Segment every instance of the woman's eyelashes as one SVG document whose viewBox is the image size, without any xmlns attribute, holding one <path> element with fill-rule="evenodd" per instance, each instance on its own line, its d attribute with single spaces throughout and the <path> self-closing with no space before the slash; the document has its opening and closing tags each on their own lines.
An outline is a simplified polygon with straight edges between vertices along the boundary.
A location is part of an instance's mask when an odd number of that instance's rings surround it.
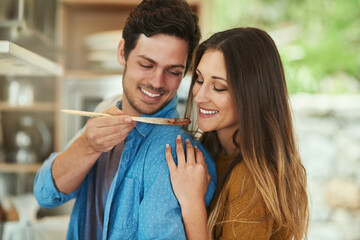
<svg viewBox="0 0 360 240">
<path fill-rule="evenodd" d="M 213 89 L 218 92 L 223 92 L 228 90 L 227 87 L 223 86 L 220 86 L 220 84 L 216 85 L 218 84 L 214 83 L 213 82 L 212 87 Z M 195 81 L 196 84 L 202 85 L 205 82 L 201 80 L 198 77 Z"/>
<path fill-rule="evenodd" d="M 220 88 L 219 86 L 219 88 L 214 85 L 213 88 L 215 91 L 222 92 L 227 91 L 227 88 Z"/>
<path fill-rule="evenodd" d="M 200 81 L 198 77 L 195 81 L 195 83 L 199 84 L 200 85 L 204 84 L 203 83 L 203 81 Z"/>
</svg>

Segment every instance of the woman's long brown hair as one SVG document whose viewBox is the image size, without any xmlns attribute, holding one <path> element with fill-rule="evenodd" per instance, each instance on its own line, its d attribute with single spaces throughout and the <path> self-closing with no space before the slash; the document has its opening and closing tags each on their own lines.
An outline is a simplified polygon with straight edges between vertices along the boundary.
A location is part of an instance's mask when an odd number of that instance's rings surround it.
<svg viewBox="0 0 360 240">
<path fill-rule="evenodd" d="M 306 186 L 306 172 L 302 164 L 296 143 L 283 67 L 278 51 L 274 42 L 266 32 L 255 28 L 236 28 L 217 33 L 201 44 L 197 49 L 194 58 L 194 69 L 196 69 L 205 51 L 209 49 L 213 49 L 223 52 L 230 92 L 237 109 L 239 128 L 233 136 L 234 142 L 238 148 L 239 152 L 227 171 L 227 178 L 218 187 L 220 195 L 214 209 L 210 214 L 208 223 L 209 233 L 212 239 L 215 227 L 219 223 L 220 207 L 224 204 L 223 195 L 231 172 L 238 163 L 243 161 L 256 185 L 256 193 L 261 195 L 270 214 L 274 219 L 277 226 L 287 228 L 291 233 L 289 239 L 301 239 L 307 235 L 309 217 L 308 202 Z M 202 133 L 201 140 L 206 148 L 215 156 L 222 150 L 215 131 Z M 193 110 L 194 105 L 192 92 L 190 89 L 185 116 L 191 118 L 195 122 Z M 196 77 L 195 71 L 192 77 L 191 90 L 195 82 Z"/>
</svg>

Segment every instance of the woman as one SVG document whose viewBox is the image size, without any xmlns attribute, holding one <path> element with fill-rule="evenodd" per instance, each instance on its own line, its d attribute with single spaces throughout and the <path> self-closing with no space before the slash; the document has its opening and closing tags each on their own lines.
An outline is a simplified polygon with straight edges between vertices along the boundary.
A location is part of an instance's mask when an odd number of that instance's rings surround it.
<svg viewBox="0 0 360 240">
<path fill-rule="evenodd" d="M 209 180 L 206 167 L 201 151 L 192 147 L 189 141 L 185 141 L 186 157 L 181 140 L 178 136 L 176 150 L 178 165 L 175 165 L 169 145 L 165 150 L 174 192 L 179 201 L 188 239 L 301 239 L 306 236 L 309 215 L 306 185 L 306 173 L 301 161 L 295 140 L 283 68 L 277 48 L 269 35 L 260 29 L 252 28 L 236 28 L 214 34 L 197 48 L 194 60 L 194 70 L 185 116 L 192 117 L 194 101 L 197 105 L 197 124 L 200 131 L 193 131 L 195 136 L 201 135 L 200 140 L 215 157 L 218 179 L 218 188 L 207 213 L 204 202 L 204 198 Z"/>
</svg>

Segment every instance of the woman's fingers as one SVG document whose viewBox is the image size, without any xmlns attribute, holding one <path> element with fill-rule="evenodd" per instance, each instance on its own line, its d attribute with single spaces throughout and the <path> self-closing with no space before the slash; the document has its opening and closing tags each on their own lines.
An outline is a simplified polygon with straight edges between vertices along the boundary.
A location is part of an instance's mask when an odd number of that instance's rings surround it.
<svg viewBox="0 0 360 240">
<path fill-rule="evenodd" d="M 184 167 L 186 163 L 185 155 L 183 146 L 181 137 L 179 134 L 176 139 L 176 150 L 178 162 L 178 167 Z"/>
<path fill-rule="evenodd" d="M 186 144 L 185 142 L 186 150 L 186 160 L 187 164 L 196 164 L 194 149 L 189 139 L 186 139 Z"/>
<path fill-rule="evenodd" d="M 199 148 L 195 147 L 195 150 L 196 160 L 198 164 L 202 164 L 204 166 L 205 170 L 208 183 L 209 183 L 211 178 L 208 171 L 207 165 L 205 161 L 205 157 L 204 157 L 202 152 Z"/>
<path fill-rule="evenodd" d="M 200 164 L 202 164 L 206 165 L 205 160 L 203 154 L 199 148 L 197 147 L 195 147 L 196 162 Z"/>
<path fill-rule="evenodd" d="M 176 165 L 174 161 L 173 157 L 171 153 L 171 148 L 169 144 L 166 144 L 165 153 L 166 158 L 170 173 L 170 174 L 176 170 Z"/>
</svg>

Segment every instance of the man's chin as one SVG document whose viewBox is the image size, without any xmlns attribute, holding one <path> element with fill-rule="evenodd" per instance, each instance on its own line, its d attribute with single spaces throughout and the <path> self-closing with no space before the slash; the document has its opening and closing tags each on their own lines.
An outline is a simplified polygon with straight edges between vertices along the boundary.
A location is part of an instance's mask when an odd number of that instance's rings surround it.
<svg viewBox="0 0 360 240">
<path fill-rule="evenodd" d="M 138 112 L 142 115 L 152 115 L 159 111 L 161 108 L 160 106 L 154 107 L 156 106 L 143 106 L 141 107 L 137 107 L 136 110 Z"/>
<path fill-rule="evenodd" d="M 167 103 L 160 105 L 145 104 L 147 105 L 141 106 L 141 108 L 137 108 L 137 110 L 141 115 L 145 114 L 146 115 L 152 115 L 156 113 L 162 109 L 162 108 L 166 106 Z"/>
</svg>

